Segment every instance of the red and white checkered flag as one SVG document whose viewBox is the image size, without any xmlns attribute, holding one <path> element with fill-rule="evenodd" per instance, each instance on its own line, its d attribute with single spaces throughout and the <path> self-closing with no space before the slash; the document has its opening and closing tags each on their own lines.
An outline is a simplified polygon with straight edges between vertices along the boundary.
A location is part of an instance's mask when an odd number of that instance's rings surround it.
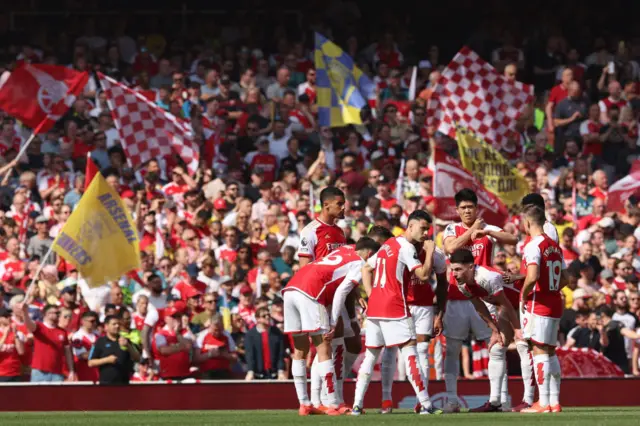
<svg viewBox="0 0 640 426">
<path fill-rule="evenodd" d="M 195 173 L 199 163 L 199 147 L 194 140 L 193 133 L 189 125 L 179 121 L 176 117 L 162 109 L 139 93 L 127 87 L 104 75 L 99 73 L 100 83 L 107 96 L 107 101 L 124 149 L 127 155 L 128 160 L 132 166 L 137 166 L 155 158 L 162 158 L 178 154 L 184 161 L 190 173 Z"/>
<path fill-rule="evenodd" d="M 501 145 L 513 130 L 516 119 L 526 105 L 533 101 L 533 86 L 517 82 L 512 83 L 497 72 L 494 67 L 487 63 L 468 47 L 463 47 L 443 72 L 441 77 L 427 106 L 427 124 L 455 139 L 456 123 L 473 131 L 488 143 Z"/>
</svg>

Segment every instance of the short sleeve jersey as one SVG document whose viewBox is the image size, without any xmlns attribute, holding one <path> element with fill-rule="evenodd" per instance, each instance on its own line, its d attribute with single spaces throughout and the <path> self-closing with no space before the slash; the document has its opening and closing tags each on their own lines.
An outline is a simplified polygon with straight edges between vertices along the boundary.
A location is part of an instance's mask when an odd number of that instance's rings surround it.
<svg viewBox="0 0 640 426">
<path fill-rule="evenodd" d="M 474 264 L 482 266 L 492 266 L 492 255 L 496 240 L 489 236 L 484 237 L 469 241 L 469 242 L 464 248 L 472 252 L 474 259 Z M 450 238 L 457 238 L 463 235 L 469 229 L 462 222 L 447 225 L 443 234 L 443 242 Z M 463 300 L 468 299 L 459 290 L 452 273 L 449 277 L 449 284 L 448 300 Z M 501 228 L 491 225 L 486 225 L 484 230 L 502 231 Z"/>
<path fill-rule="evenodd" d="M 346 238 L 342 229 L 336 225 L 329 225 L 317 219 L 315 219 L 301 230 L 300 241 L 300 245 L 297 253 L 299 257 L 305 257 L 314 260 L 322 258 L 338 248 L 346 244 Z"/>
<path fill-rule="evenodd" d="M 474 282 L 470 284 L 458 284 L 457 286 L 461 293 L 468 299 L 475 298 L 482 299 L 486 297 L 494 296 L 503 291 L 503 284 L 502 275 L 498 272 L 485 267 L 476 265 L 474 273 Z"/>
<path fill-rule="evenodd" d="M 338 286 L 347 278 L 356 284 L 361 280 L 361 270 L 364 263 L 363 259 L 358 255 L 353 246 L 343 246 L 328 255 L 306 265 L 297 272 L 287 285 L 283 291 L 298 291 L 326 306 L 331 304 Z"/>
<path fill-rule="evenodd" d="M 367 316 L 373 319 L 402 319 L 410 316 L 407 300 L 408 289 L 410 282 L 405 272 L 413 273 L 421 264 L 415 246 L 408 242 L 402 235 L 386 241 L 375 256 L 375 273 L 371 292 L 368 303 Z"/>
<path fill-rule="evenodd" d="M 558 244 L 551 239 L 545 233 L 532 239 L 525 248 L 523 256 L 523 263 L 527 269 L 530 265 L 535 264 L 539 266 L 539 276 L 534 288 L 533 293 L 527 301 L 527 311 L 536 315 L 553 318 L 561 318 L 563 311 L 563 304 L 560 289 L 560 281 L 562 271 L 565 267 L 561 249 Z"/>
<path fill-rule="evenodd" d="M 546 221 L 543 226 L 543 231 L 550 239 L 559 244 L 559 236 L 556 227 L 550 222 Z M 525 280 L 519 280 L 514 282 L 514 286 L 517 290 L 521 290 Z M 522 254 L 526 248 L 527 244 L 531 241 L 531 237 L 527 235 L 522 244 Z M 526 275 L 526 269 L 525 262 L 521 262 L 521 266 L 520 271 L 522 275 Z"/>
<path fill-rule="evenodd" d="M 415 274 L 406 271 L 404 272 L 410 276 L 404 278 L 410 280 L 410 284 L 408 288 L 407 297 L 407 301 L 409 305 L 420 306 L 433 306 L 435 294 L 430 283 L 421 283 Z M 433 254 L 433 271 L 437 274 L 442 274 L 446 273 L 447 266 L 446 263 L 446 257 L 443 251 L 438 248 L 437 247 Z M 426 257 L 426 253 L 422 248 L 418 255 L 420 262 L 424 264 Z"/>
</svg>

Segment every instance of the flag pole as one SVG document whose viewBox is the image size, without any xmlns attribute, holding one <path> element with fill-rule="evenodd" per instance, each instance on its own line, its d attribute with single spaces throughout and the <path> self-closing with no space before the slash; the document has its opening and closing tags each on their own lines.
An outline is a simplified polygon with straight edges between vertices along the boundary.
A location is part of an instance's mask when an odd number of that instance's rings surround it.
<svg viewBox="0 0 640 426">
<path fill-rule="evenodd" d="M 44 257 L 40 260 L 40 264 L 37 269 L 25 294 L 25 298 L 24 303 L 28 305 L 34 289 L 35 288 L 35 284 L 40 274 L 45 266 L 46 266 L 45 262 L 53 252 L 54 243 L 52 243 Z"/>
<path fill-rule="evenodd" d="M 23 145 L 15 158 L 19 161 L 19 160 L 25 153 L 28 148 L 39 132 L 46 121 L 46 119 L 45 119 L 33 130 L 30 136 L 27 140 Z M 13 168 L 11 168 L 7 171 L 7 175 L 11 174 L 13 170 Z"/>
</svg>

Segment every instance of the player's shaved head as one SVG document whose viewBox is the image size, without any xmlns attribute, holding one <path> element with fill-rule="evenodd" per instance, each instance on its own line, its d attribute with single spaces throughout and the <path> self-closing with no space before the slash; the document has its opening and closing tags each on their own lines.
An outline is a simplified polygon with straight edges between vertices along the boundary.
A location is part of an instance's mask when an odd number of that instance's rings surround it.
<svg viewBox="0 0 640 426">
<path fill-rule="evenodd" d="M 451 264 L 457 263 L 460 264 L 474 264 L 474 259 L 473 254 L 467 249 L 461 248 L 454 251 L 451 255 L 449 260 Z"/>
<path fill-rule="evenodd" d="M 523 213 L 525 218 L 532 224 L 539 226 L 543 226 L 546 220 L 546 218 L 544 210 L 537 206 L 533 205 L 528 205 L 525 209 Z"/>
<path fill-rule="evenodd" d="M 344 192 L 336 187 L 330 186 L 322 190 L 320 194 L 320 201 L 323 206 L 327 202 L 328 202 L 337 198 L 345 198 Z"/>
<path fill-rule="evenodd" d="M 523 197 L 523 198 L 521 203 L 523 207 L 526 207 L 531 205 L 536 206 L 542 209 L 543 211 L 545 208 L 545 203 L 544 199 L 541 194 L 535 193 L 531 193 Z"/>
</svg>

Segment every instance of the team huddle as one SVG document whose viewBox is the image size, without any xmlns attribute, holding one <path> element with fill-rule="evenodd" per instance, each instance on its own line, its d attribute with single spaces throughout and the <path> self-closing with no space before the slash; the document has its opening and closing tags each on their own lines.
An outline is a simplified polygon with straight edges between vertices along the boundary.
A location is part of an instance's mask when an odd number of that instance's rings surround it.
<svg viewBox="0 0 640 426">
<path fill-rule="evenodd" d="M 339 189 L 330 186 L 320 193 L 321 214 L 303 230 L 298 253 L 302 266 L 283 291 L 285 332 L 293 335 L 292 375 L 300 405 L 299 414 L 359 415 L 364 413 L 363 402 L 376 363 L 382 351 L 382 415 L 392 412 L 392 388 L 397 356 L 401 356 L 406 366 L 407 376 L 417 396 L 416 413 L 428 415 L 461 411 L 457 393 L 457 381 L 462 343 L 470 334 L 488 343 L 490 400 L 471 412 L 516 411 L 526 413 L 560 412 L 559 396 L 561 369 L 555 350 L 563 304 L 560 291 L 566 284 L 565 266 L 555 227 L 545 220 L 544 199 L 536 193 L 523 197 L 521 217 L 527 237 L 524 243 L 520 275 L 506 274 L 492 268 L 492 255 L 495 244 L 517 244 L 517 237 L 478 218 L 477 195 L 470 189 L 462 189 L 454 196 L 461 222 L 448 225 L 444 232 L 442 251 L 428 237 L 432 219 L 426 211 L 416 210 L 409 215 L 405 232 L 396 238 L 386 227 L 374 226 L 353 245 L 347 245 L 344 233 L 334 222 L 344 216 L 345 196 Z M 428 392 L 429 364 L 429 340 L 442 333 L 447 338 L 444 368 L 447 402 L 442 411 L 433 407 Z M 506 351 L 511 341 L 515 343 L 521 362 L 524 391 L 522 404 L 508 408 Z M 355 315 L 357 302 L 366 310 L 365 355 L 358 372 L 353 407 L 348 407 L 343 400 L 343 380 L 361 351 L 360 329 Z M 311 367 L 309 396 L 307 378 L 307 357 L 312 343 L 317 350 Z M 534 402 L 534 376 L 540 398 Z M 435 275 L 435 291 L 430 282 Z"/>
</svg>

